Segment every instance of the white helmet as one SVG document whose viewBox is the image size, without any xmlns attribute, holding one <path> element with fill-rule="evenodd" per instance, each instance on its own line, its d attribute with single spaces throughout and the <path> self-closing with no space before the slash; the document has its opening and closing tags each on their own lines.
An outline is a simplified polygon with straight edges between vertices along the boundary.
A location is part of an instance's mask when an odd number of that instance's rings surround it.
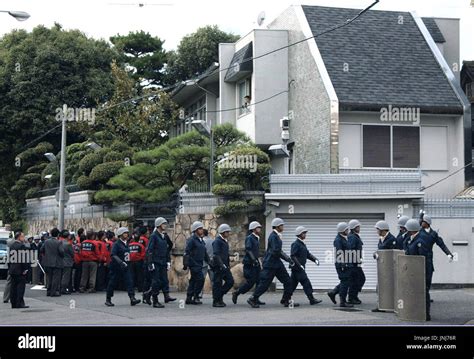
<svg viewBox="0 0 474 359">
<path fill-rule="evenodd" d="M 303 226 L 298 226 L 295 231 L 296 236 L 300 236 L 303 233 L 305 233 L 309 231 Z"/>
<path fill-rule="evenodd" d="M 159 227 L 161 225 L 165 223 L 169 223 L 168 222 L 165 218 L 161 217 L 159 217 L 155 219 L 155 227 Z"/>
<path fill-rule="evenodd" d="M 197 229 L 202 228 L 204 227 L 202 222 L 198 221 L 194 221 L 196 222 L 193 222 L 191 228 L 191 232 L 195 232 Z"/>
<path fill-rule="evenodd" d="M 249 230 L 253 230 L 259 227 L 261 228 L 262 226 L 259 222 L 255 221 L 254 221 L 250 223 L 249 226 Z"/>
<path fill-rule="evenodd" d="M 277 227 L 281 225 L 284 225 L 285 224 L 283 220 L 282 219 L 277 217 L 272 220 L 271 225 L 273 227 Z"/>
<path fill-rule="evenodd" d="M 126 227 L 120 227 L 117 231 L 117 236 L 121 236 L 125 233 L 129 233 L 129 229 Z"/>
<path fill-rule="evenodd" d="M 432 222 L 431 216 L 424 214 L 423 217 L 422 221 L 425 222 L 431 226 Z"/>
<path fill-rule="evenodd" d="M 225 224 L 221 224 L 218 228 L 218 233 L 221 234 L 225 232 L 231 232 L 231 227 L 227 224 L 223 223 Z"/>
<path fill-rule="evenodd" d="M 409 219 L 406 223 L 405 228 L 410 232 L 414 232 L 419 231 L 421 227 L 420 226 L 419 222 L 415 219 Z"/>
<path fill-rule="evenodd" d="M 349 229 L 349 225 L 345 222 L 340 222 L 337 226 L 337 231 L 338 233 L 342 233 Z"/>
<path fill-rule="evenodd" d="M 408 216 L 404 215 L 405 216 L 402 216 L 398 219 L 398 223 L 397 223 L 399 227 L 405 227 L 406 222 L 410 219 Z"/>
<path fill-rule="evenodd" d="M 375 228 L 379 230 L 387 230 L 387 231 L 389 230 L 389 226 L 387 222 L 383 220 L 378 221 L 375 225 Z"/>
<path fill-rule="evenodd" d="M 351 230 L 355 229 L 356 227 L 360 227 L 361 225 L 361 223 L 356 219 L 352 219 L 354 220 L 349 221 L 348 225 Z"/>
</svg>

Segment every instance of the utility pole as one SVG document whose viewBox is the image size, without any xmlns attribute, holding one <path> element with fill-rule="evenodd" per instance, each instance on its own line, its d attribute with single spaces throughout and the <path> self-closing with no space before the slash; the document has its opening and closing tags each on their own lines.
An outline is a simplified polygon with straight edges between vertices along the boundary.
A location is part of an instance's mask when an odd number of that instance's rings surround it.
<svg viewBox="0 0 474 359">
<path fill-rule="evenodd" d="M 60 169 L 60 173 L 59 196 L 59 205 L 58 224 L 59 230 L 64 230 L 64 216 L 66 200 L 65 195 L 65 178 L 66 156 L 66 120 L 67 116 L 65 111 L 62 117 L 62 129 L 61 148 Z M 64 105 L 63 109 L 66 110 L 68 106 Z"/>
</svg>

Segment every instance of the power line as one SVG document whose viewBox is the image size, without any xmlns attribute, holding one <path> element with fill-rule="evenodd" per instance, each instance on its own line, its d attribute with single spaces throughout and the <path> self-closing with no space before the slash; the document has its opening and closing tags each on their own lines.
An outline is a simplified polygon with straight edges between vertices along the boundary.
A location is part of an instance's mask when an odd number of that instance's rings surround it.
<svg viewBox="0 0 474 359">
<path fill-rule="evenodd" d="M 472 166 L 472 161 L 463 167 L 454 172 L 439 180 L 430 185 L 425 187 L 421 187 L 422 192 L 423 191 L 436 185 L 452 176 L 456 174 L 464 169 L 469 166 Z"/>
<path fill-rule="evenodd" d="M 60 122 L 59 124 L 49 130 L 43 134 L 22 147 L 19 151 L 20 153 L 24 151 L 27 148 L 38 141 L 46 136 L 62 125 Z"/>
</svg>

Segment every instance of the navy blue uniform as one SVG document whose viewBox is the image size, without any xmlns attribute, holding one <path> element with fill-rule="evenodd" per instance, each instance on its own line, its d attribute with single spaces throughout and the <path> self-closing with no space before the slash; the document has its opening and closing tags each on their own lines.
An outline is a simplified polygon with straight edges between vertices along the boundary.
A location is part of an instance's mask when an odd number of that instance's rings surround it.
<svg viewBox="0 0 474 359">
<path fill-rule="evenodd" d="M 384 241 L 379 241 L 378 244 L 378 249 L 383 250 L 397 249 L 397 240 L 389 231 L 383 240 Z"/>
<path fill-rule="evenodd" d="M 164 234 L 164 239 L 166 240 L 168 249 L 168 262 L 172 263 L 171 262 L 171 251 L 173 248 L 173 243 L 167 233 Z M 170 292 L 169 287 L 169 280 L 167 274 L 164 279 L 165 279 L 165 281 L 163 291 L 164 293 L 168 293 Z"/>
<path fill-rule="evenodd" d="M 400 231 L 396 238 L 396 249 L 401 250 L 405 250 L 405 249 L 404 245 L 406 240 L 407 234 L 407 232 L 404 232 Z"/>
<path fill-rule="evenodd" d="M 432 262 L 433 262 L 433 250 L 434 244 L 438 245 L 443 252 L 447 255 L 452 255 L 452 254 L 445 244 L 443 240 L 438 234 L 436 231 L 431 228 L 430 228 L 429 232 L 424 232 L 429 235 L 428 241 L 429 255 Z M 434 270 L 434 264 L 433 266 L 433 272 Z"/>
<path fill-rule="evenodd" d="M 214 301 L 222 301 L 223 296 L 231 289 L 234 284 L 234 280 L 231 273 L 230 269 L 229 254 L 229 245 L 227 241 L 222 237 L 219 234 L 212 243 L 213 251 L 213 264 L 212 268 L 214 272 L 213 283 L 213 297 Z"/>
<path fill-rule="evenodd" d="M 127 290 L 129 297 L 134 296 L 134 287 L 131 274 L 128 266 L 129 262 L 130 250 L 128 244 L 123 242 L 122 240 L 117 240 L 114 244 L 112 248 L 111 255 L 111 260 L 109 276 L 109 281 L 107 287 L 107 298 L 113 298 L 114 290 L 117 286 L 120 280 L 124 280 Z M 127 264 L 126 268 L 122 263 Z"/>
<path fill-rule="evenodd" d="M 292 289 L 292 282 L 288 273 L 284 265 L 281 260 L 282 254 L 282 240 L 275 230 L 271 232 L 268 238 L 268 244 L 263 261 L 263 268 L 260 275 L 259 281 L 253 295 L 257 299 L 265 292 L 267 291 L 274 277 L 275 277 L 283 284 L 284 288 L 283 301 L 291 299 Z"/>
<path fill-rule="evenodd" d="M 188 238 L 184 254 L 186 263 L 184 264 L 190 269 L 191 275 L 190 281 L 188 286 L 187 295 L 190 296 L 198 297 L 201 292 L 204 285 L 204 277 L 202 271 L 204 260 L 209 263 L 209 258 L 206 249 L 205 243 L 202 238 L 198 237 L 195 233 L 189 238 Z"/>
<path fill-rule="evenodd" d="M 425 257 L 425 272 L 426 308 L 426 312 L 429 316 L 430 310 L 430 296 L 429 292 L 431 285 L 434 268 L 433 267 L 432 256 L 430 256 L 430 235 L 422 230 L 416 234 L 415 238 L 408 237 L 406 243 L 406 255 L 420 255 Z"/>
<path fill-rule="evenodd" d="M 351 232 L 348 237 L 348 240 L 351 250 L 355 251 L 356 257 L 356 262 L 353 267 L 352 271 L 352 275 L 351 284 L 349 288 L 349 300 L 358 298 L 358 293 L 361 292 L 366 280 L 365 274 L 362 268 L 362 260 L 363 242 L 360 237 L 356 232 Z"/>
<path fill-rule="evenodd" d="M 237 290 L 238 294 L 245 294 L 258 282 L 261 270 L 260 263 L 258 260 L 259 252 L 259 237 L 258 237 L 252 233 L 245 239 L 245 247 L 246 253 L 243 259 L 243 271 L 244 277 L 247 281 Z"/>
<path fill-rule="evenodd" d="M 305 271 L 305 266 L 308 259 L 315 261 L 316 259 L 308 250 L 305 243 L 301 239 L 296 239 L 291 246 L 291 252 L 290 256 L 296 264 L 291 268 L 292 294 L 296 289 L 298 284 L 301 283 L 305 294 L 311 299 L 313 298 L 313 288 L 311 283 Z"/>
<path fill-rule="evenodd" d="M 342 234 L 337 234 L 333 244 L 335 251 L 336 256 L 335 261 L 335 267 L 340 281 L 339 286 L 339 294 L 342 302 L 346 301 L 347 294 L 351 283 L 353 263 L 348 259 L 352 257 L 351 249 L 348 240 L 341 235 Z"/>
<path fill-rule="evenodd" d="M 168 250 L 168 246 L 167 242 L 162 234 L 155 230 L 150 237 L 146 252 L 147 254 L 147 265 L 153 264 L 155 268 L 152 274 L 152 281 L 151 285 L 152 289 L 152 295 L 157 296 L 160 290 L 164 292 L 168 280 L 167 275 L 167 264 L 170 259 Z"/>
</svg>

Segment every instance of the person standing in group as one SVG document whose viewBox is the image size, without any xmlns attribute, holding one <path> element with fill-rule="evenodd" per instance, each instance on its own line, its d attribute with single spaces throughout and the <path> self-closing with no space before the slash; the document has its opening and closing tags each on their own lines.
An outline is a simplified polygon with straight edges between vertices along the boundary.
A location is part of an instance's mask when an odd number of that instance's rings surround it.
<svg viewBox="0 0 474 359">
<path fill-rule="evenodd" d="M 167 222 L 163 224 L 163 232 L 164 238 L 167 244 L 167 260 L 168 258 L 167 267 L 167 271 L 171 271 L 171 252 L 173 248 L 173 243 L 166 231 Z M 163 292 L 165 304 L 166 303 L 172 302 L 176 300 L 176 298 L 170 296 L 170 291 L 168 275 L 164 276 L 163 277 L 164 283 Z M 159 217 L 164 220 L 165 220 L 163 217 Z"/>
<path fill-rule="evenodd" d="M 349 245 L 355 256 L 353 265 L 352 274 L 352 279 L 351 281 L 352 287 L 349 288 L 349 303 L 354 305 L 358 305 L 362 303 L 358 295 L 361 292 L 366 280 L 365 274 L 362 267 L 363 255 L 363 246 L 364 244 L 360 236 L 361 224 L 357 219 L 354 219 L 348 222 L 349 226 L 350 232 L 348 236 Z"/>
<path fill-rule="evenodd" d="M 243 259 L 243 273 L 245 281 L 237 290 L 232 293 L 232 300 L 234 304 L 237 304 L 238 296 L 247 293 L 256 283 L 257 285 L 260 276 L 261 266 L 259 259 L 260 239 L 260 235 L 262 230 L 262 226 L 258 221 L 254 221 L 249 224 L 249 230 L 251 233 L 245 238 L 245 255 Z M 257 305 L 265 305 L 263 301 L 258 300 Z"/>
<path fill-rule="evenodd" d="M 124 278 L 131 306 L 134 306 L 140 303 L 141 301 L 135 298 L 135 292 L 128 264 L 130 255 L 130 250 L 128 245 L 129 231 L 127 227 L 120 227 L 117 232 L 118 239 L 113 245 L 111 254 L 110 275 L 106 292 L 106 300 L 105 305 L 109 307 L 115 306 L 114 305 L 111 300 L 114 294 L 114 291 L 118 284 L 120 279 Z"/>
<path fill-rule="evenodd" d="M 146 250 L 144 245 L 139 242 L 139 234 L 138 229 L 136 229 L 129 243 L 130 253 L 130 271 L 133 282 L 138 292 L 143 292 L 144 273 L 144 265 L 146 254 Z"/>
<path fill-rule="evenodd" d="M 199 221 L 195 221 L 191 227 L 192 236 L 187 239 L 186 246 L 183 258 L 183 269 L 186 270 L 189 268 L 191 273 L 191 277 L 189 281 L 187 292 L 186 304 L 196 305 L 203 304 L 199 299 L 199 295 L 202 291 L 204 284 L 204 278 L 202 269 L 204 261 L 210 262 L 206 249 L 206 246 L 203 239 L 204 233 L 203 223 Z"/>
<path fill-rule="evenodd" d="M 229 238 L 231 231 L 230 225 L 222 224 L 218 228 L 218 235 L 212 244 L 213 248 L 213 261 L 212 259 L 214 275 L 212 288 L 213 292 L 213 307 L 225 307 L 226 305 L 223 301 L 224 295 L 231 289 L 234 284 L 234 280 L 230 269 L 229 250 L 228 238 Z"/>
<path fill-rule="evenodd" d="M 47 239 L 41 249 L 43 256 L 43 263 L 46 274 L 47 296 L 55 297 L 60 295 L 61 276 L 64 265 L 63 258 L 64 260 L 64 251 L 63 242 L 58 239 L 60 231 L 56 228 L 51 229 L 51 237 Z"/>
<path fill-rule="evenodd" d="M 303 226 L 298 226 L 295 231 L 296 240 L 292 243 L 290 257 L 294 261 L 295 265 L 291 267 L 291 278 L 293 286 L 292 289 L 292 294 L 296 289 L 299 283 L 301 284 L 311 306 L 312 305 L 319 304 L 322 300 L 314 298 L 312 285 L 305 270 L 306 263 L 308 259 L 312 261 L 317 265 L 319 265 L 319 260 L 314 255 L 309 252 L 305 243 L 306 237 L 308 230 Z"/>
<path fill-rule="evenodd" d="M 82 234 L 81 237 L 76 236 L 73 243 L 74 257 L 73 276 L 72 274 L 73 282 L 73 292 L 79 292 L 80 290 L 80 284 L 82 275 L 82 271 L 81 248 L 81 241 L 85 241 L 85 235 Z"/>
<path fill-rule="evenodd" d="M 81 251 L 82 273 L 79 292 L 83 293 L 87 290 L 88 293 L 96 293 L 95 287 L 97 274 L 98 261 L 99 263 L 101 256 L 101 247 L 100 243 L 96 239 L 96 235 L 94 231 L 88 230 L 86 233 L 86 239 L 81 244 Z"/>
<path fill-rule="evenodd" d="M 405 227 L 406 222 L 410 219 L 409 217 L 404 215 L 399 218 L 397 224 L 399 228 L 399 232 L 396 238 L 396 249 L 401 250 L 405 250 L 405 244 L 407 236 L 407 231 Z"/>
<path fill-rule="evenodd" d="M 13 260 L 13 255 L 17 258 L 22 258 L 24 257 L 18 254 L 27 249 L 24 244 L 25 236 L 21 231 L 15 233 L 14 238 L 14 242 L 11 244 L 9 253 L 8 274 L 11 278 L 10 300 L 12 309 L 16 309 L 29 308 L 25 305 L 24 298 L 27 274 L 30 269 L 30 263 Z"/>
<path fill-rule="evenodd" d="M 283 284 L 284 290 L 280 303 L 286 307 L 292 306 L 293 307 L 299 307 L 298 303 L 291 302 L 292 288 L 293 287 L 291 279 L 284 265 L 281 260 L 282 259 L 290 263 L 290 267 L 294 265 L 293 261 L 282 249 L 282 233 L 284 230 L 284 221 L 280 218 L 274 218 L 271 224 L 273 229 L 268 238 L 268 244 L 263 261 L 263 268 L 260 275 L 259 281 L 253 294 L 246 302 L 253 308 L 259 308 L 258 302 L 261 295 L 267 291 L 275 276 Z"/>
<path fill-rule="evenodd" d="M 103 291 L 106 289 L 107 279 L 107 258 L 106 235 L 106 231 L 100 230 L 97 234 L 96 241 L 98 245 L 100 250 L 100 254 L 97 266 L 96 286 L 95 287 L 96 291 Z"/>
<path fill-rule="evenodd" d="M 12 278 L 8 270 L 7 272 L 7 277 L 4 289 L 3 297 L 3 301 L 4 303 L 8 303 L 10 300 L 11 288 L 12 282 Z M 15 241 L 15 238 L 11 238 L 7 239 L 7 245 L 8 251 L 10 251 L 11 247 Z"/>
<path fill-rule="evenodd" d="M 212 247 L 213 239 L 209 234 L 208 230 L 204 228 L 204 235 L 203 240 L 205 244 L 207 253 L 209 258 L 213 258 L 213 249 Z M 202 268 L 204 280 L 205 280 L 208 274 L 210 279 L 211 284 L 213 283 L 214 273 L 211 269 L 211 264 L 205 261 L 204 260 L 203 268 Z M 203 293 L 201 292 L 200 296 L 199 294 L 199 299 L 201 299 Z"/>
<path fill-rule="evenodd" d="M 353 304 L 347 303 L 347 294 L 350 287 L 353 276 L 352 275 L 353 264 L 350 259 L 352 256 L 350 245 L 348 241 L 349 226 L 346 222 L 342 222 L 337 225 L 337 234 L 333 244 L 335 252 L 335 267 L 340 281 L 339 286 L 340 307 L 353 307 Z M 328 295 L 334 303 L 334 299 L 330 296 L 334 294 L 329 291 Z"/>
<path fill-rule="evenodd" d="M 70 238 L 70 234 L 68 230 L 63 230 L 60 234 L 60 240 L 62 241 L 64 250 L 63 267 L 61 282 L 61 294 L 66 295 L 71 294 L 70 290 L 72 278 L 72 270 L 74 263 L 74 249 L 72 243 L 72 239 Z"/>
</svg>

